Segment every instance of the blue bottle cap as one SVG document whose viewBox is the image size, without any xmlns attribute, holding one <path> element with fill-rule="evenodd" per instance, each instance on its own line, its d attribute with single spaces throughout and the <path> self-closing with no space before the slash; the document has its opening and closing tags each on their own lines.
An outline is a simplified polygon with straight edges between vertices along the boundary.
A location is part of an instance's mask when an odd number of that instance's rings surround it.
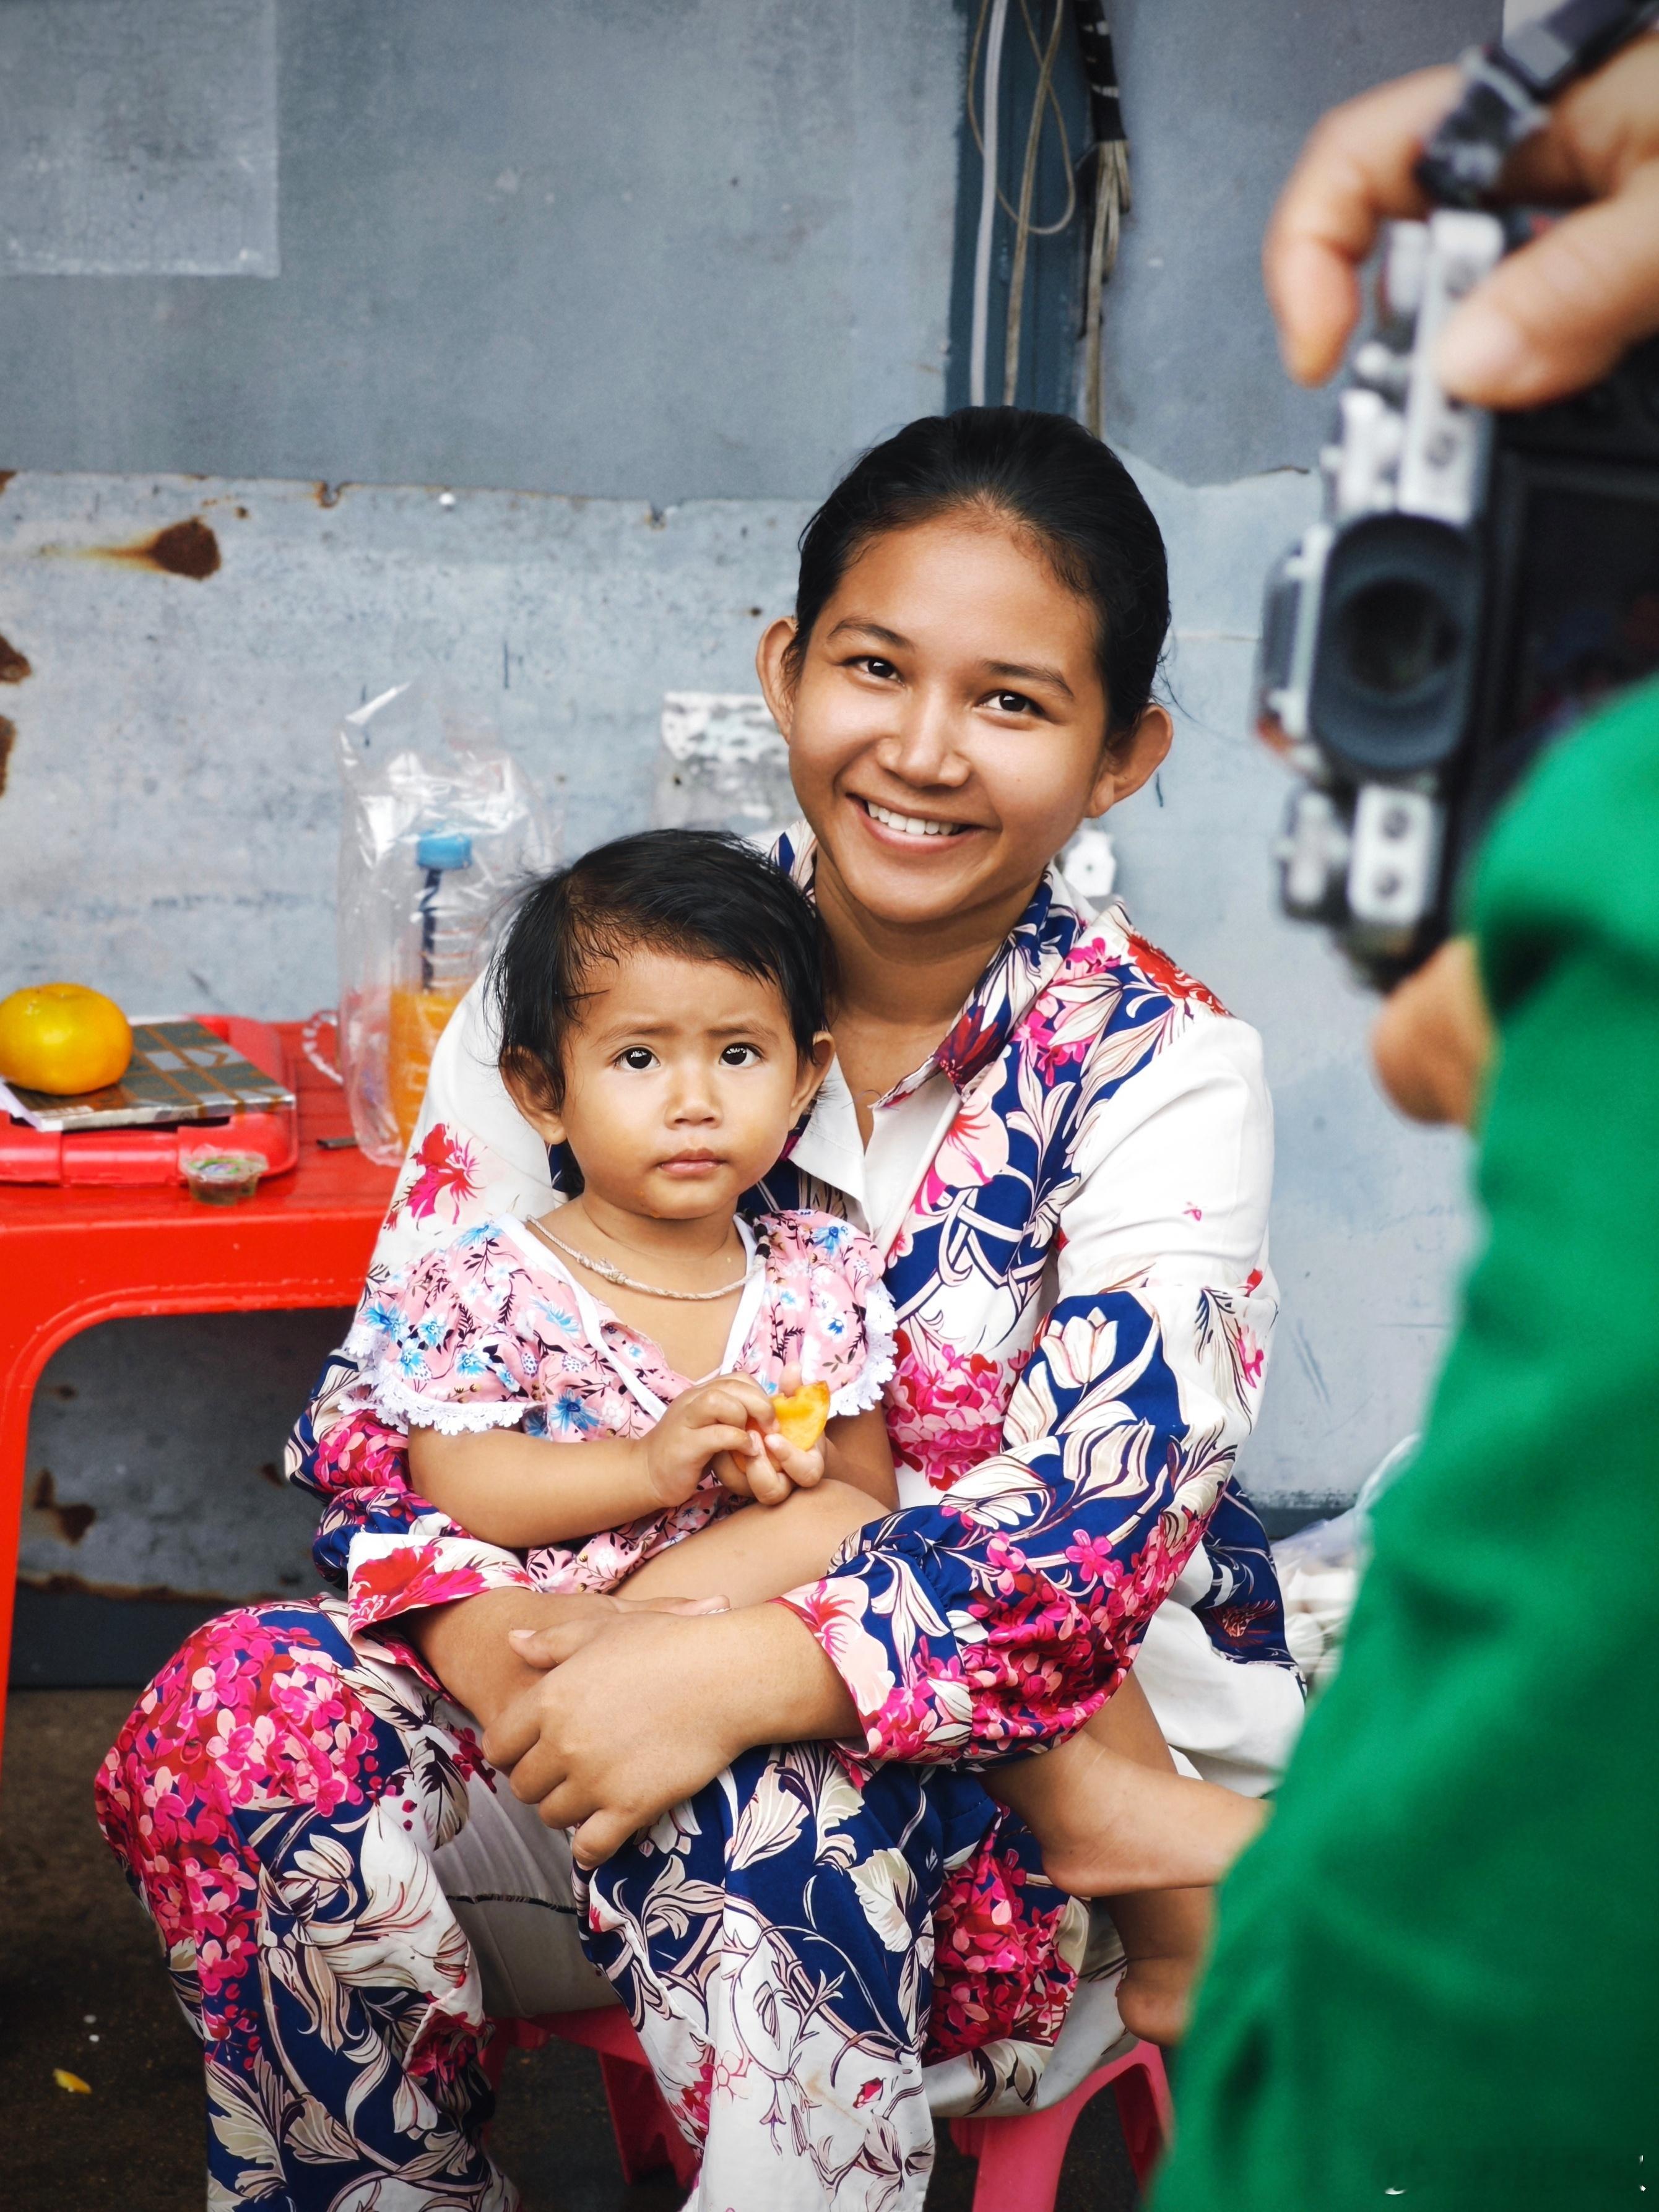
<svg viewBox="0 0 1659 2212">
<path fill-rule="evenodd" d="M 416 853 L 417 866 L 427 871 L 449 871 L 465 868 L 471 865 L 472 851 L 471 838 L 465 833 L 448 830 L 435 830 L 423 833 L 418 840 Z"/>
</svg>

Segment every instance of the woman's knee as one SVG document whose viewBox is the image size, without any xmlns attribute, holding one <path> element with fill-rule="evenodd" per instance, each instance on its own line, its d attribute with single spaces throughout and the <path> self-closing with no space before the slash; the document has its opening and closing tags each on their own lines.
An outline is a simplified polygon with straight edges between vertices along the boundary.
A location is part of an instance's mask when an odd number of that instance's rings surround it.
<svg viewBox="0 0 1659 2212">
<path fill-rule="evenodd" d="M 351 1662 L 350 1648 L 337 1625 L 314 1603 L 243 1607 L 217 1617 L 197 1631 L 147 1687 L 102 1765 L 94 1784 L 98 1818 L 106 1838 L 154 1911 L 158 1893 L 198 1880 L 207 1862 L 243 1856 L 231 1832 L 240 1812 L 307 1804 L 325 1811 L 362 1796 L 375 1765 L 373 1717 L 343 1677 Z"/>
</svg>

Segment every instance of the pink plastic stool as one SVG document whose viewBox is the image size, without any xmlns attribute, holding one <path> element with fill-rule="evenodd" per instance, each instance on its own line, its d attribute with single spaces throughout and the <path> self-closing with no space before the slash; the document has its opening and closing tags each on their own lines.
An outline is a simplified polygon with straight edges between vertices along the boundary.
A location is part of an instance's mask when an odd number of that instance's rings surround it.
<svg viewBox="0 0 1659 2212">
<path fill-rule="evenodd" d="M 1109 2086 L 1115 2093 L 1124 2140 L 1138 2180 L 1143 2186 L 1168 2142 L 1171 2106 L 1167 2076 L 1157 2046 L 1143 2043 L 1093 2071 L 1069 2096 L 1047 2110 L 1006 2118 L 953 2119 L 948 2124 L 957 2148 L 979 2163 L 973 2212 L 1053 2212 L 1066 2150 L 1084 2107 Z M 690 2188 L 700 2162 L 671 2116 L 624 2011 L 605 2008 L 499 2022 L 484 2063 L 492 2085 L 498 2084 L 509 2048 L 536 2049 L 553 2036 L 597 2051 L 623 2177 L 630 2184 L 666 2164 L 681 2188 Z"/>
<path fill-rule="evenodd" d="M 1170 2096 L 1161 2055 L 1155 2045 L 1140 2042 L 1123 2055 L 1097 2069 L 1070 2095 L 1048 2109 L 1006 2118 L 957 2118 L 948 2123 L 957 2148 L 979 2163 L 973 2212 L 1054 2212 L 1066 2147 L 1085 2106 L 1109 2085 L 1115 2095 L 1122 2134 L 1138 2181 L 1143 2187 L 1166 2145 L 1170 2124 Z"/>
<path fill-rule="evenodd" d="M 671 2115 L 626 2014 L 619 2006 L 499 2022 L 483 2063 L 492 2086 L 498 2086 L 508 2049 L 537 2049 L 551 2038 L 585 2045 L 599 2053 L 601 2075 L 624 2179 L 631 2185 L 664 2166 L 671 2167 L 679 2187 L 690 2190 L 701 2162 Z"/>
</svg>

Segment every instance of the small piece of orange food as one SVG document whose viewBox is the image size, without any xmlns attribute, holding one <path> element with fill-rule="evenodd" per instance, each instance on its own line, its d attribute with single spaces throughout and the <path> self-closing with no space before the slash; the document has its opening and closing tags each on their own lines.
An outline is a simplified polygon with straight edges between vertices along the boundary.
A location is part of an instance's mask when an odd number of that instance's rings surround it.
<svg viewBox="0 0 1659 2212">
<path fill-rule="evenodd" d="M 830 1413 L 831 1394 L 828 1384 L 819 1382 L 802 1385 L 792 1393 L 773 1396 L 774 1414 L 777 1427 L 790 1444 L 801 1450 L 810 1450 L 823 1435 Z"/>
<path fill-rule="evenodd" d="M 0 1079 L 30 1090 L 62 1097 L 92 1091 L 118 1083 L 127 1070 L 132 1054 L 131 1030 L 121 1009 L 103 994 L 80 984 L 55 982 L 19 989 L 0 1002 Z"/>
</svg>

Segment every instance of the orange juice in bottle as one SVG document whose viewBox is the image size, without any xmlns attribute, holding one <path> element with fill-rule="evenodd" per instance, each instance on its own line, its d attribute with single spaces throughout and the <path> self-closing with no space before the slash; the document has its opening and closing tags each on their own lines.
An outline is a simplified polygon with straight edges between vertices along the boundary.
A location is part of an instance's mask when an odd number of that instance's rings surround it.
<svg viewBox="0 0 1659 2212">
<path fill-rule="evenodd" d="M 439 830 L 422 833 L 416 848 L 416 864 L 424 879 L 414 919 L 418 922 L 418 939 L 411 931 L 410 954 L 404 977 L 392 988 L 389 1010 L 388 1094 L 401 1140 L 406 1146 L 416 1127 L 436 1043 L 450 1018 L 480 970 L 483 962 L 483 917 L 459 878 L 473 865 L 471 839 L 462 832 Z"/>
</svg>

